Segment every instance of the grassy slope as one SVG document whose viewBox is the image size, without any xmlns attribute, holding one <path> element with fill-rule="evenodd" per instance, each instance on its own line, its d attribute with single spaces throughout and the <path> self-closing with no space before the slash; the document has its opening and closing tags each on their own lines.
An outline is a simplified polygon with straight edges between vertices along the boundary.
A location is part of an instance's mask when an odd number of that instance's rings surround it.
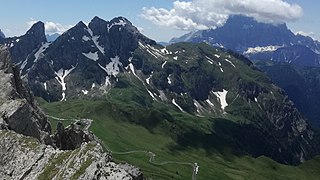
<svg viewBox="0 0 320 180">
<path fill-rule="evenodd" d="M 316 158 L 297 167 L 293 167 L 279 164 L 265 157 L 254 158 L 246 156 L 238 157 L 227 153 L 223 155 L 220 153 L 209 153 L 201 148 L 194 149 L 180 147 L 173 139 L 157 129 L 150 130 L 136 124 L 125 118 L 125 115 L 119 109 L 129 108 L 123 104 L 117 104 L 111 101 L 96 101 L 79 100 L 74 101 L 51 103 L 42 103 L 42 107 L 48 114 L 64 118 L 69 118 L 84 117 L 93 119 L 94 121 L 90 129 L 113 151 L 121 152 L 135 150 L 150 150 L 156 154 L 156 162 L 170 161 L 189 162 L 198 162 L 200 169 L 197 179 L 293 179 L 320 179 L 320 158 Z M 148 162 L 149 157 L 145 154 L 141 153 L 130 155 L 118 155 L 114 154 L 115 161 L 126 161 L 141 168 L 146 176 L 156 179 L 191 179 L 192 173 L 192 167 L 184 165 L 169 165 L 159 166 L 153 165 Z M 174 116 L 181 116 L 182 119 L 188 117 L 177 112 Z M 202 121 L 200 117 L 196 121 Z"/>
</svg>

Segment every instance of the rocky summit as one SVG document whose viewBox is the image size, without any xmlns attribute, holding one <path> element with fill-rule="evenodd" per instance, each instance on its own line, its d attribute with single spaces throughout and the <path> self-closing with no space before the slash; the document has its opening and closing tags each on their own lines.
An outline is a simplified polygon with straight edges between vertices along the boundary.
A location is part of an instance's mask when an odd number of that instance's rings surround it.
<svg viewBox="0 0 320 180">
<path fill-rule="evenodd" d="M 34 100 L 34 97 L 24 85 L 20 77 L 20 72 L 18 67 L 12 65 L 11 61 L 10 54 L 6 47 L 0 46 L 0 72 L 1 76 L 0 109 L 1 116 L 0 121 L 0 135 L 1 139 L 0 144 L 0 175 L 1 179 L 96 179 L 100 178 L 111 179 L 144 179 L 140 170 L 128 164 L 117 164 L 112 162 L 112 158 L 110 153 L 104 151 L 98 139 L 92 134 L 74 124 L 69 127 L 65 128 L 60 124 L 54 135 L 51 135 L 51 128 L 46 116 L 39 108 Z"/>
</svg>

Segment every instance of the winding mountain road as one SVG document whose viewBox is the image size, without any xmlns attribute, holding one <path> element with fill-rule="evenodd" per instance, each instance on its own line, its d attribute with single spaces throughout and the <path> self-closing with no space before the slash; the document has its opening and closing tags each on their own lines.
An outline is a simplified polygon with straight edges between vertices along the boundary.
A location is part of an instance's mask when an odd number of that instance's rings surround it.
<svg viewBox="0 0 320 180">
<path fill-rule="evenodd" d="M 156 154 L 150 151 L 144 150 L 133 150 L 129 151 L 121 152 L 112 151 L 107 145 L 100 140 L 100 144 L 107 150 L 113 154 L 118 155 L 127 155 L 139 153 L 143 153 L 150 157 L 149 158 L 148 162 L 151 164 L 158 166 L 164 166 L 170 164 L 184 165 L 192 167 L 193 174 L 192 175 L 192 180 L 196 180 L 196 177 L 198 173 L 199 169 L 199 167 L 197 163 L 184 162 L 170 161 L 165 161 L 160 163 L 155 161 Z M 93 121 L 92 119 L 70 119 L 60 118 L 53 116 L 47 115 L 47 117 L 57 120 L 62 121 L 74 121 L 74 123 L 79 123 L 79 122 L 83 125 L 85 125 L 83 129 L 87 131 L 88 131 Z"/>
</svg>

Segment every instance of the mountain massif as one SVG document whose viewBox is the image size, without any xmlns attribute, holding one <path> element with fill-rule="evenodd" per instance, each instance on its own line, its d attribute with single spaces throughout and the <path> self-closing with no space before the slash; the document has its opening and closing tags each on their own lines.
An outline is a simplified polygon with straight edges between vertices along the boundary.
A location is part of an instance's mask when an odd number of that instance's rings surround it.
<svg viewBox="0 0 320 180">
<path fill-rule="evenodd" d="M 320 42 L 299 34 L 295 34 L 287 28 L 286 24 L 269 24 L 258 22 L 252 18 L 239 15 L 234 15 L 227 20 L 226 24 L 221 27 L 214 29 L 198 31 L 189 33 L 179 38 L 173 38 L 170 43 L 181 42 L 205 42 L 215 46 L 223 47 L 247 56 L 248 57 L 253 60 L 272 60 L 276 62 L 285 62 L 299 65 L 310 66 L 319 66 L 320 55 Z"/>
<path fill-rule="evenodd" d="M 201 148 L 209 154 L 215 153 L 222 154 L 226 152 L 240 156 L 247 155 L 255 157 L 266 156 L 284 164 L 296 165 L 312 158 L 320 152 L 319 136 L 301 115 L 284 91 L 272 83 L 266 75 L 255 67 L 251 61 L 244 56 L 225 49 L 211 46 L 206 43 L 177 43 L 165 47 L 141 34 L 138 30 L 130 21 L 123 17 L 118 17 L 108 21 L 95 16 L 88 25 L 80 22 L 50 43 L 46 41 L 43 23 L 38 22 L 22 37 L 7 38 L 1 41 L 9 49 L 13 61 L 20 72 L 23 79 L 28 85 L 35 96 L 41 97 L 48 102 L 54 102 L 63 107 L 70 102 L 76 102 L 80 100 L 81 107 L 86 103 L 96 103 L 102 100 L 105 105 L 92 107 L 92 112 L 86 109 L 75 111 L 76 116 L 88 116 L 93 112 L 108 113 L 106 118 L 115 118 L 119 124 L 121 120 L 139 125 L 151 132 L 163 134 L 177 144 L 177 147 L 162 147 L 171 150 L 176 149 Z M 106 139 L 104 129 L 94 128 L 101 138 Z M 123 132 L 116 135 L 121 138 Z M 257 45 L 249 43 L 245 46 Z M 287 41 L 284 35 L 283 42 Z M 236 42 L 230 41 L 230 45 Z"/>
</svg>

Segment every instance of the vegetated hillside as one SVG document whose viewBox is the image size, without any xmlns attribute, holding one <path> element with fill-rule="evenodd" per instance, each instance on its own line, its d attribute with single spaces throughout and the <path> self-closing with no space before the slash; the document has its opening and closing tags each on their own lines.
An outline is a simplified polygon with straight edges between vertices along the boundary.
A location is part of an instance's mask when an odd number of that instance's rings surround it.
<svg viewBox="0 0 320 180">
<path fill-rule="evenodd" d="M 317 100 L 318 99 L 317 90 L 317 81 L 319 74 L 315 67 L 319 67 L 320 57 L 320 45 L 319 41 L 313 39 L 299 34 L 295 34 L 284 24 L 268 24 L 255 21 L 253 18 L 242 16 L 231 16 L 228 20 L 225 25 L 216 29 L 205 30 L 190 33 L 178 38 L 173 39 L 172 42 L 179 42 L 183 41 L 192 42 L 206 42 L 212 45 L 227 48 L 244 55 L 254 61 L 266 61 L 267 65 L 271 59 L 273 66 L 265 66 L 261 64 L 262 70 L 267 73 L 275 84 L 284 89 L 294 103 L 313 124 L 319 125 L 320 121 L 317 115 L 319 111 Z M 289 67 L 290 63 L 294 67 Z M 282 64 L 287 62 L 287 65 Z"/>
<path fill-rule="evenodd" d="M 228 135 L 231 131 L 237 131 L 235 123 L 217 118 L 204 118 L 192 116 L 178 111 L 169 106 L 157 105 L 157 108 L 133 106 L 127 103 L 108 98 L 107 100 L 72 100 L 65 102 L 46 103 L 42 100 L 42 107 L 48 114 L 55 115 L 59 117 L 70 118 L 84 117 L 93 119 L 93 123 L 90 129 L 103 141 L 103 145 L 113 151 L 113 158 L 118 162 L 126 161 L 141 168 L 145 176 L 154 179 L 191 179 L 193 170 L 190 164 L 197 163 L 200 167 L 197 175 L 197 179 L 215 179 L 219 180 L 224 179 L 275 179 L 279 180 L 296 179 L 317 179 L 320 177 L 319 170 L 319 156 L 298 166 L 291 166 L 280 164 L 264 156 L 255 158 L 238 154 L 233 154 L 231 149 L 233 138 Z M 210 138 L 213 145 L 210 149 L 203 145 L 203 141 L 197 137 L 191 138 L 199 146 L 186 146 L 173 137 L 171 132 L 168 128 L 168 124 L 173 121 L 186 127 L 182 131 L 198 129 L 217 129 L 212 134 Z M 150 122 L 159 111 L 158 109 L 165 113 L 161 124 L 155 125 L 155 122 Z M 137 153 L 126 154 L 126 152 L 135 151 L 135 150 L 151 152 L 156 154 L 154 163 L 149 162 L 150 157 L 148 153 L 137 152 Z M 149 127 L 144 127 L 137 121 L 144 122 L 149 121 Z M 51 119 L 51 122 L 57 122 L 57 120 Z M 181 128 L 177 125 L 171 128 Z M 171 163 L 166 164 L 169 160 Z"/>
<path fill-rule="evenodd" d="M 295 104 L 295 105 L 303 115 L 307 118 L 315 125 L 319 127 L 320 123 L 319 118 L 320 106 L 319 101 L 320 86 L 319 82 L 320 74 L 320 69 L 316 67 L 302 67 L 291 65 L 287 63 L 280 63 L 259 61 L 255 64 L 263 71 L 280 87 L 287 93 L 289 97 Z"/>
</svg>

